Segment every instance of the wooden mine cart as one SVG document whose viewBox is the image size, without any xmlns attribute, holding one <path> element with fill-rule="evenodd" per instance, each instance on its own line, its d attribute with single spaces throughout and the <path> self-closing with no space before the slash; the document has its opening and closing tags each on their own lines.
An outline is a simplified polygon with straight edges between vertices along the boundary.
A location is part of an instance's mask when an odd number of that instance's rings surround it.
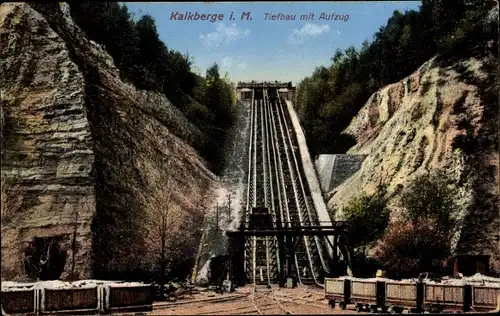
<svg viewBox="0 0 500 316">
<path fill-rule="evenodd" d="M 270 214 L 268 208 L 253 208 L 252 212 L 250 215 L 249 229 L 252 230 L 260 230 L 273 229 L 272 224 L 272 219 Z"/>
<path fill-rule="evenodd" d="M 493 311 L 500 306 L 500 287 L 495 287 L 480 285 L 482 286 L 477 286 L 473 285 L 472 288 L 471 310 L 481 312 L 489 311 Z"/>
<path fill-rule="evenodd" d="M 424 311 L 435 312 L 440 312 L 445 310 L 450 311 L 461 311 L 465 312 L 469 310 L 471 294 L 470 296 L 471 286 L 469 285 L 436 284 L 424 283 L 423 304 Z"/>
<path fill-rule="evenodd" d="M 412 312 L 422 312 L 422 303 L 423 283 L 415 281 L 411 282 L 385 281 L 385 297 L 383 311 L 389 310 L 395 313 L 401 313 L 404 309 L 408 309 Z"/>
<path fill-rule="evenodd" d="M 345 310 L 347 305 L 350 301 L 350 280 L 346 278 L 325 278 L 325 297 L 328 301 L 330 307 L 334 308 L 337 302 L 341 310 Z"/>
<path fill-rule="evenodd" d="M 385 282 L 381 281 L 371 280 L 355 279 L 351 279 L 350 294 L 350 300 L 355 306 L 357 312 L 361 311 L 365 308 L 372 312 L 376 312 L 379 307 L 384 310 L 385 306 L 384 302 L 385 296 Z"/>
</svg>

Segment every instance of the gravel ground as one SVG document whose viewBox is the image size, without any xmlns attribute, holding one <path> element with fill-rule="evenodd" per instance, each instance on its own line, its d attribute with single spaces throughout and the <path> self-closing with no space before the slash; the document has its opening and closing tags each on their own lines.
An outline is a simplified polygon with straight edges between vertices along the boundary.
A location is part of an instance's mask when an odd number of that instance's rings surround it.
<svg viewBox="0 0 500 316">
<path fill-rule="evenodd" d="M 328 306 L 328 302 L 324 297 L 324 293 L 321 289 L 306 287 L 300 287 L 292 289 L 285 289 L 277 287 L 273 287 L 273 291 L 264 287 L 258 287 L 254 295 L 252 285 L 237 289 L 234 293 L 217 294 L 207 291 L 170 303 L 163 303 L 155 304 L 154 310 L 147 315 L 256 315 L 260 314 L 271 315 L 298 314 L 360 314 L 351 309 L 343 311 L 337 308 L 333 310 Z"/>
</svg>

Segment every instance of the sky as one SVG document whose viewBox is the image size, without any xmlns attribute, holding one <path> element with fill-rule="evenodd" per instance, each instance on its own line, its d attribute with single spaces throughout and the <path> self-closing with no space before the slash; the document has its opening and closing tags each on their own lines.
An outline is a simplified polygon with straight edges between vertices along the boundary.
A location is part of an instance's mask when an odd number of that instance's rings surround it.
<svg viewBox="0 0 500 316">
<path fill-rule="evenodd" d="M 336 49 L 347 49 L 350 45 L 359 48 L 364 40 L 372 40 L 373 36 L 387 21 L 394 11 L 418 10 L 421 1 L 384 1 L 318 2 L 221 2 L 217 3 L 189 2 L 151 2 L 125 3 L 136 18 L 149 13 L 155 20 L 160 38 L 169 48 L 191 56 L 194 62 L 194 70 L 204 75 L 207 68 L 215 62 L 219 65 L 222 75 L 227 71 L 232 81 L 291 81 L 295 84 L 312 74 L 316 66 L 329 66 Z M 181 20 L 188 13 L 201 15 L 216 14 L 216 20 Z M 280 19 L 272 16 L 280 14 L 284 18 L 295 16 L 294 20 Z"/>
</svg>

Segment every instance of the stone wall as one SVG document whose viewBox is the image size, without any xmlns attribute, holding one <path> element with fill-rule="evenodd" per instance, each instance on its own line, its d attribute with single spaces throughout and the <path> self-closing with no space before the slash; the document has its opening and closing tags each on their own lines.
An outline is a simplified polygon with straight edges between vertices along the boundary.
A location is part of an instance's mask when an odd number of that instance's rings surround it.
<svg viewBox="0 0 500 316">
<path fill-rule="evenodd" d="M 328 155 L 318 155 L 315 164 L 319 179 L 322 187 L 323 193 L 327 194 L 333 190 L 360 169 L 365 156 L 363 155 L 352 155 L 334 154 Z"/>
</svg>

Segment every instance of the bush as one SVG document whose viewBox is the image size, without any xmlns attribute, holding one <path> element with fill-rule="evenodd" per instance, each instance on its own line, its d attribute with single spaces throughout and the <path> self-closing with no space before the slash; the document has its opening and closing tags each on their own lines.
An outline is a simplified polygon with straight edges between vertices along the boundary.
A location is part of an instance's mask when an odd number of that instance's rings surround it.
<svg viewBox="0 0 500 316">
<path fill-rule="evenodd" d="M 451 238 L 458 227 L 458 221 L 455 217 L 459 209 L 456 200 L 457 189 L 452 185 L 452 181 L 443 171 L 436 171 L 431 173 L 423 174 L 411 181 L 401 194 L 401 205 L 405 211 L 403 221 L 392 224 L 382 239 L 375 257 L 383 264 L 392 277 L 416 277 L 419 272 L 442 272 L 451 254 Z"/>
<path fill-rule="evenodd" d="M 398 222 L 390 226 L 382 239 L 375 256 L 382 264 L 387 271 L 387 275 L 392 278 L 403 278 L 416 277 L 421 272 L 437 272 L 443 270 L 450 255 L 450 241 L 438 231 L 433 223 L 427 220 L 419 220 L 414 222 Z"/>
<path fill-rule="evenodd" d="M 389 211 L 384 197 L 386 189 L 378 188 L 375 194 L 369 196 L 365 194 L 350 200 L 343 209 L 348 238 L 351 245 L 354 249 L 361 249 L 362 253 L 364 254 L 368 245 L 382 236 L 389 222 Z"/>
<path fill-rule="evenodd" d="M 456 202 L 457 188 L 452 184 L 452 180 L 443 171 L 436 171 L 432 173 L 423 174 L 411 181 L 402 193 L 400 200 L 400 204 L 405 210 L 404 214 L 407 221 L 414 222 L 423 219 L 430 221 L 439 233 L 448 238 L 454 233 L 458 223 L 454 216 L 458 213 L 459 208 Z"/>
</svg>

